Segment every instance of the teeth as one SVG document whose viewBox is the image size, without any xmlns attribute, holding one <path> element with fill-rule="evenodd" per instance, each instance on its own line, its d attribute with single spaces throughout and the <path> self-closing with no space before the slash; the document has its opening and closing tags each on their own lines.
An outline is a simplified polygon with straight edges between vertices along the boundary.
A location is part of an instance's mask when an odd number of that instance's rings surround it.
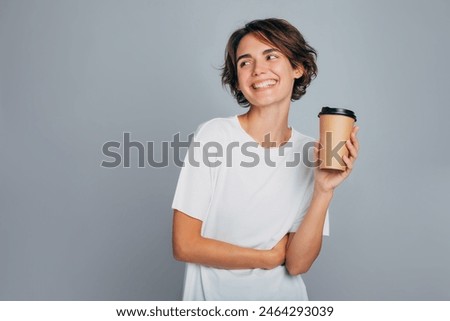
<svg viewBox="0 0 450 321">
<path fill-rule="evenodd" d="M 256 89 L 268 87 L 272 86 L 276 84 L 276 81 L 271 79 L 272 80 L 267 80 L 262 82 L 253 84 L 253 88 Z"/>
</svg>

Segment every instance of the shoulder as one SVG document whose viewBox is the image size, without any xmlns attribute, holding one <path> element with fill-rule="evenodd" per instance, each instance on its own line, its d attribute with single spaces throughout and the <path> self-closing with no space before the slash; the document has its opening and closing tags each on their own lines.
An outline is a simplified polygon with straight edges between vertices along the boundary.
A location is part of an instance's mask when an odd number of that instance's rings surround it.
<svg viewBox="0 0 450 321">
<path fill-rule="evenodd" d="M 313 147 L 317 139 L 314 138 L 310 136 L 308 136 L 299 132 L 294 129 L 293 128 L 294 137 L 293 142 L 296 146 L 301 148 L 311 146 Z"/>
<path fill-rule="evenodd" d="M 305 169 L 308 169 L 312 175 L 314 168 L 312 161 L 315 159 L 314 152 L 314 148 L 318 140 L 310 136 L 306 135 L 294 130 L 295 134 L 293 142 L 294 152 L 299 154 Z"/>
<path fill-rule="evenodd" d="M 235 116 L 226 117 L 214 118 L 204 122 L 199 125 L 196 130 L 194 134 L 194 139 L 204 141 L 220 141 L 226 138 L 231 136 L 236 130 L 236 121 Z"/>
</svg>

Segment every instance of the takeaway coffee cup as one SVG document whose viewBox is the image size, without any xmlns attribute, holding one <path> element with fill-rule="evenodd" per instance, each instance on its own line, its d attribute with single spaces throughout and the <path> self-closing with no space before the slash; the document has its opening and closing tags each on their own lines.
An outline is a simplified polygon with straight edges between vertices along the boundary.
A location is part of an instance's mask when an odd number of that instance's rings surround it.
<svg viewBox="0 0 450 321">
<path fill-rule="evenodd" d="M 321 148 L 319 152 L 320 169 L 331 169 L 344 171 L 346 168 L 345 162 L 343 161 L 342 157 L 349 154 L 348 150 L 345 144 L 349 138 L 356 120 L 356 116 L 354 112 L 350 110 L 341 108 L 337 108 L 323 107 L 318 116 L 320 119 L 320 140 Z"/>
</svg>

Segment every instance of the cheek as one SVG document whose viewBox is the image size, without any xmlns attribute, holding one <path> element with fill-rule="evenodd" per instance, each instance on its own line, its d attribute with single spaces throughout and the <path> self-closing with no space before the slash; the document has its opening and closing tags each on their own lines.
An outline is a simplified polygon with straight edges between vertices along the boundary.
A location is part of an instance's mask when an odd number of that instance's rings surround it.
<svg viewBox="0 0 450 321">
<path fill-rule="evenodd" d="M 282 67 L 284 68 L 283 69 L 282 71 L 284 75 L 289 77 L 290 78 L 295 78 L 295 72 L 290 65 L 286 65 Z"/>
<path fill-rule="evenodd" d="M 237 75 L 237 84 L 240 90 L 245 90 L 245 85 L 248 79 L 249 78 L 247 73 L 245 72 L 238 72 Z M 242 88 L 239 86 L 243 85 L 243 87 Z"/>
<path fill-rule="evenodd" d="M 244 70 L 238 70 L 237 73 L 237 77 L 238 81 L 242 81 L 248 77 L 246 76 L 248 75 L 245 75 L 249 73 Z"/>
</svg>

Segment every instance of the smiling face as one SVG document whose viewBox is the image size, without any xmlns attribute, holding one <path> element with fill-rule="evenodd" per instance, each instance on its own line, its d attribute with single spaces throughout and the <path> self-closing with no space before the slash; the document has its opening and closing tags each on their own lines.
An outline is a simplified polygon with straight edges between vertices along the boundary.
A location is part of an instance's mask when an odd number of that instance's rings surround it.
<svg viewBox="0 0 450 321">
<path fill-rule="evenodd" d="M 254 34 L 248 34 L 241 39 L 236 54 L 237 59 L 236 62 L 237 69 L 238 87 L 251 106 L 257 106 L 261 107 L 265 106 L 283 104 L 289 104 L 292 94 L 295 79 L 302 77 L 302 68 L 294 69 L 286 56 L 276 48 L 259 40 Z"/>
</svg>

